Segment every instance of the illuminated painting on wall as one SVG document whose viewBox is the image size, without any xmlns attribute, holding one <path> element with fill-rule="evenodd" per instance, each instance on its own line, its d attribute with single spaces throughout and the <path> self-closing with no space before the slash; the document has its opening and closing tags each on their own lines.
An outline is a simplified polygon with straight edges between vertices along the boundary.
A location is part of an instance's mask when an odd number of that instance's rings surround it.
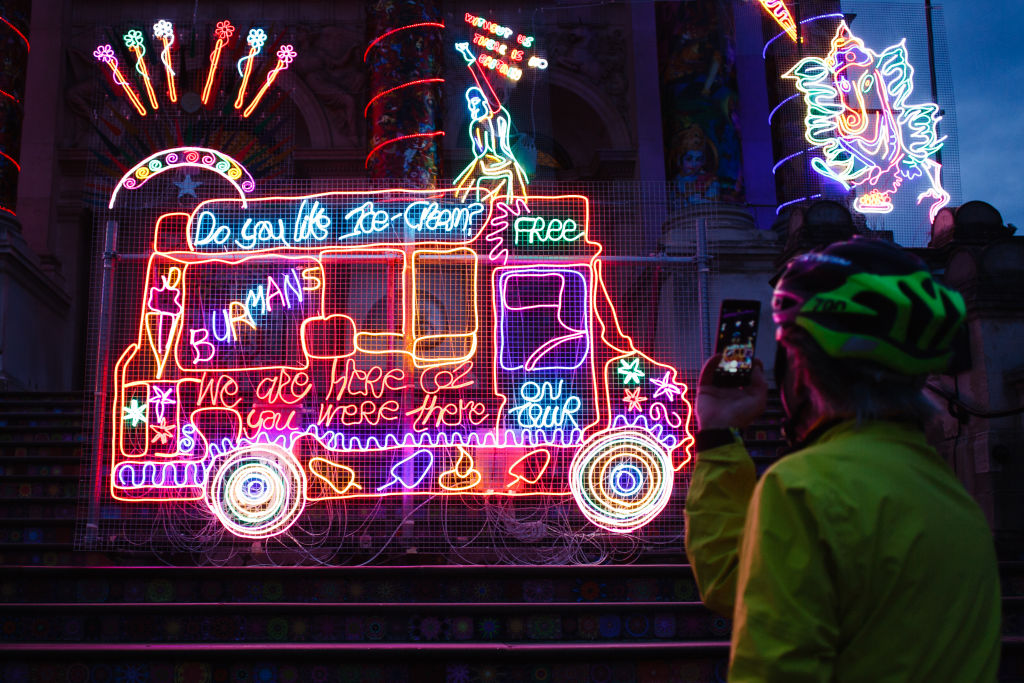
<svg viewBox="0 0 1024 683">
<path fill-rule="evenodd" d="M 720 201 L 741 202 L 744 196 L 739 128 L 738 103 L 731 3 L 724 0 L 710 0 L 705 2 L 656 3 L 660 83 L 666 157 L 666 176 L 675 191 L 671 197 L 674 207 Z"/>
<path fill-rule="evenodd" d="M 842 20 L 831 42 L 831 49 L 825 57 L 805 57 L 782 77 L 793 79 L 806 104 L 806 139 L 823 154 L 810 160 L 817 173 L 840 184 L 847 190 L 858 190 L 853 209 L 863 213 L 885 214 L 892 211 L 894 196 L 905 182 L 920 178 L 928 187 L 917 195 L 917 204 L 930 198 L 929 219 L 933 222 L 939 210 L 949 202 L 950 196 L 941 185 L 941 164 L 933 158 L 940 150 L 945 138 L 938 135 L 939 109 L 935 103 L 908 104 L 913 88 L 914 69 L 909 63 L 905 40 L 878 53 L 870 50 Z"/>
</svg>

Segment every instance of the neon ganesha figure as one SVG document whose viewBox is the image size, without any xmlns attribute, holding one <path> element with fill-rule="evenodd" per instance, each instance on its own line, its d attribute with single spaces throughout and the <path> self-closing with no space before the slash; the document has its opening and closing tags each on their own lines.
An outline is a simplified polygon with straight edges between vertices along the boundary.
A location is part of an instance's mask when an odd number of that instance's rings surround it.
<svg viewBox="0 0 1024 683">
<path fill-rule="evenodd" d="M 690 406 L 676 370 L 645 356 L 621 330 L 601 276 L 600 245 L 590 240 L 588 201 L 582 196 L 535 197 L 514 203 L 474 201 L 452 190 L 335 192 L 307 196 L 204 201 L 191 214 L 173 213 L 160 217 L 140 302 L 138 336 L 117 360 L 110 416 L 109 466 L 111 495 L 123 501 L 204 501 L 228 531 L 241 537 L 262 538 L 284 533 L 308 506 L 330 499 L 360 500 L 393 496 L 572 497 L 587 521 L 614 532 L 633 532 L 657 518 L 669 501 L 677 474 L 690 461 Z"/>
<path fill-rule="evenodd" d="M 909 63 L 905 40 L 878 53 L 871 51 L 842 20 L 831 42 L 831 49 L 825 58 L 805 57 L 783 76 L 795 80 L 807 106 L 806 139 L 820 149 L 824 158 L 812 158 L 811 165 L 818 173 L 839 183 L 846 189 L 861 188 L 853 208 L 864 213 L 887 213 L 893 210 L 892 198 L 905 181 L 923 178 L 929 187 L 917 196 L 918 204 L 930 197 L 929 218 L 933 221 L 939 210 L 949 202 L 950 196 L 941 185 L 941 164 L 931 157 L 940 150 L 945 139 L 938 136 L 939 109 L 935 103 L 909 104 L 908 99 L 912 93 L 914 68 Z"/>
</svg>

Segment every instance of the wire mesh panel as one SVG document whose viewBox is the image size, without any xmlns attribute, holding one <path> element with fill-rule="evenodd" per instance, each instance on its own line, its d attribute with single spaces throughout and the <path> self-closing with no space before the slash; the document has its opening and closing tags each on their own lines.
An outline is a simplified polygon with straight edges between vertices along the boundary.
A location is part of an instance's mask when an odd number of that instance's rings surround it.
<svg viewBox="0 0 1024 683">
<path fill-rule="evenodd" d="M 209 559 L 258 543 L 316 562 L 364 561 L 417 551 L 470 561 L 593 561 L 659 546 L 679 549 L 692 453 L 692 384 L 703 355 L 698 310 L 698 240 L 673 221 L 672 254 L 645 252 L 640 220 L 665 193 L 639 183 L 537 183 L 528 196 L 507 201 L 485 191 L 368 189 L 366 183 L 339 182 L 333 191 L 312 193 L 308 182 L 277 182 L 244 199 L 225 186 L 224 197 L 200 201 L 191 211 L 156 214 L 151 208 L 174 196 L 172 179 L 156 179 L 100 218 L 115 245 L 98 288 L 98 362 L 93 485 L 82 546 L 194 551 Z"/>
</svg>

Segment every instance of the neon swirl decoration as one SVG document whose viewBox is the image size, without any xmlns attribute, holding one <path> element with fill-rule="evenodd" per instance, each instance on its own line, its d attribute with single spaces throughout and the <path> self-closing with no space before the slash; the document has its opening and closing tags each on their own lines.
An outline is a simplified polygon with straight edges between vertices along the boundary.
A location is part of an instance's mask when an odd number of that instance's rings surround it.
<svg viewBox="0 0 1024 683">
<path fill-rule="evenodd" d="M 176 168 L 193 167 L 213 171 L 229 182 L 238 192 L 244 204 L 247 194 L 255 190 L 255 182 L 250 173 L 236 160 L 216 150 L 199 147 L 180 147 L 161 151 L 148 157 L 137 164 L 124 175 L 113 190 L 108 207 L 112 209 L 119 191 L 123 188 L 133 190 L 140 187 L 153 177 L 165 171 Z"/>
<path fill-rule="evenodd" d="M 831 49 L 825 57 L 806 57 L 782 77 L 794 80 L 807 108 L 805 120 L 806 139 L 822 155 L 811 160 L 812 168 L 822 176 L 859 193 L 852 206 L 861 213 L 884 214 L 894 210 L 893 197 L 906 181 L 921 178 L 930 186 L 917 196 L 917 204 L 930 198 L 929 218 L 933 222 L 939 210 L 949 202 L 950 196 L 941 185 L 941 164 L 932 158 L 941 148 L 945 137 L 938 137 L 939 108 L 935 103 L 907 104 L 913 90 L 914 68 L 909 64 L 905 39 L 876 54 L 841 21 L 831 42 Z"/>
<path fill-rule="evenodd" d="M 692 460 L 691 407 L 677 370 L 646 356 L 624 332 L 603 280 L 600 243 L 590 239 L 590 201 L 579 195 L 468 198 L 455 186 L 431 190 L 373 190 L 204 201 L 191 211 L 160 216 L 138 303 L 138 333 L 117 359 L 107 416 L 110 497 L 126 503 L 201 501 L 229 534 L 257 540 L 286 534 L 309 506 L 332 500 L 373 503 L 383 498 L 440 496 L 574 501 L 585 521 L 614 534 L 632 533 L 659 517 L 673 493 L 676 476 Z M 367 314 L 365 292 L 380 284 L 384 315 Z M 503 255 L 492 257 L 495 239 Z"/>
</svg>

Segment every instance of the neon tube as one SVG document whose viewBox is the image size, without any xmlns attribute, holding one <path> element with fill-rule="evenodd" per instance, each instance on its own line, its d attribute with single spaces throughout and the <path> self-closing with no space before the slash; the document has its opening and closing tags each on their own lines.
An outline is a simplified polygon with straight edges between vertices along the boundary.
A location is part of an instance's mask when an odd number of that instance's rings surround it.
<svg viewBox="0 0 1024 683">
<path fill-rule="evenodd" d="M 145 61 L 146 49 L 144 43 L 144 38 L 142 32 L 136 29 L 133 29 L 123 36 L 124 41 L 128 49 L 135 54 L 136 60 L 136 70 L 142 77 L 150 104 L 155 111 L 159 107 Z"/>
<path fill-rule="evenodd" d="M 264 83 L 253 99 L 243 112 L 243 118 L 249 117 L 261 100 L 277 76 L 278 72 L 287 69 L 297 55 L 292 45 L 286 44 L 280 47 L 277 52 L 277 64 L 267 75 Z"/>
<path fill-rule="evenodd" d="M 98 46 L 94 51 L 93 55 L 96 59 L 108 65 L 112 72 L 115 84 L 120 85 L 124 91 L 129 100 L 141 116 L 146 116 L 147 112 L 137 95 L 128 82 L 121 73 L 118 66 L 118 61 L 113 52 L 112 46 L 108 44 Z"/>
<path fill-rule="evenodd" d="M 434 22 L 420 22 L 393 29 L 382 34 L 373 40 L 368 46 L 364 54 L 363 61 L 365 62 L 372 48 L 379 42 L 385 38 L 397 32 L 413 28 L 429 26 L 445 29 L 444 23 Z"/>
<path fill-rule="evenodd" d="M 371 150 L 367 156 L 364 167 L 368 169 L 368 164 L 370 159 L 373 155 L 375 153 L 383 147 L 396 142 L 407 139 L 428 137 L 443 136 L 445 131 L 435 131 L 433 132 L 412 134 L 401 136 L 387 140 L 379 144 Z"/>
<path fill-rule="evenodd" d="M 176 102 L 177 98 L 175 82 L 175 72 L 172 67 L 170 50 L 175 40 L 173 25 L 170 21 L 165 20 L 161 20 L 154 24 L 153 29 L 155 38 L 162 40 L 164 46 L 161 55 L 161 60 L 164 66 L 168 89 L 168 97 L 171 102 Z"/>
<path fill-rule="evenodd" d="M 364 117 L 368 115 L 369 110 L 373 103 L 382 97 L 388 94 L 403 88 L 419 84 L 434 83 L 444 83 L 444 78 L 426 78 L 407 82 L 383 91 L 372 97 L 364 109 Z"/>
<path fill-rule="evenodd" d="M 222 49 L 226 46 L 235 30 L 228 19 L 218 22 L 215 31 L 215 35 L 217 38 L 213 51 L 210 56 L 210 65 L 208 74 L 201 98 L 203 104 L 206 105 L 208 102 L 215 74 L 217 70 Z"/>
</svg>

